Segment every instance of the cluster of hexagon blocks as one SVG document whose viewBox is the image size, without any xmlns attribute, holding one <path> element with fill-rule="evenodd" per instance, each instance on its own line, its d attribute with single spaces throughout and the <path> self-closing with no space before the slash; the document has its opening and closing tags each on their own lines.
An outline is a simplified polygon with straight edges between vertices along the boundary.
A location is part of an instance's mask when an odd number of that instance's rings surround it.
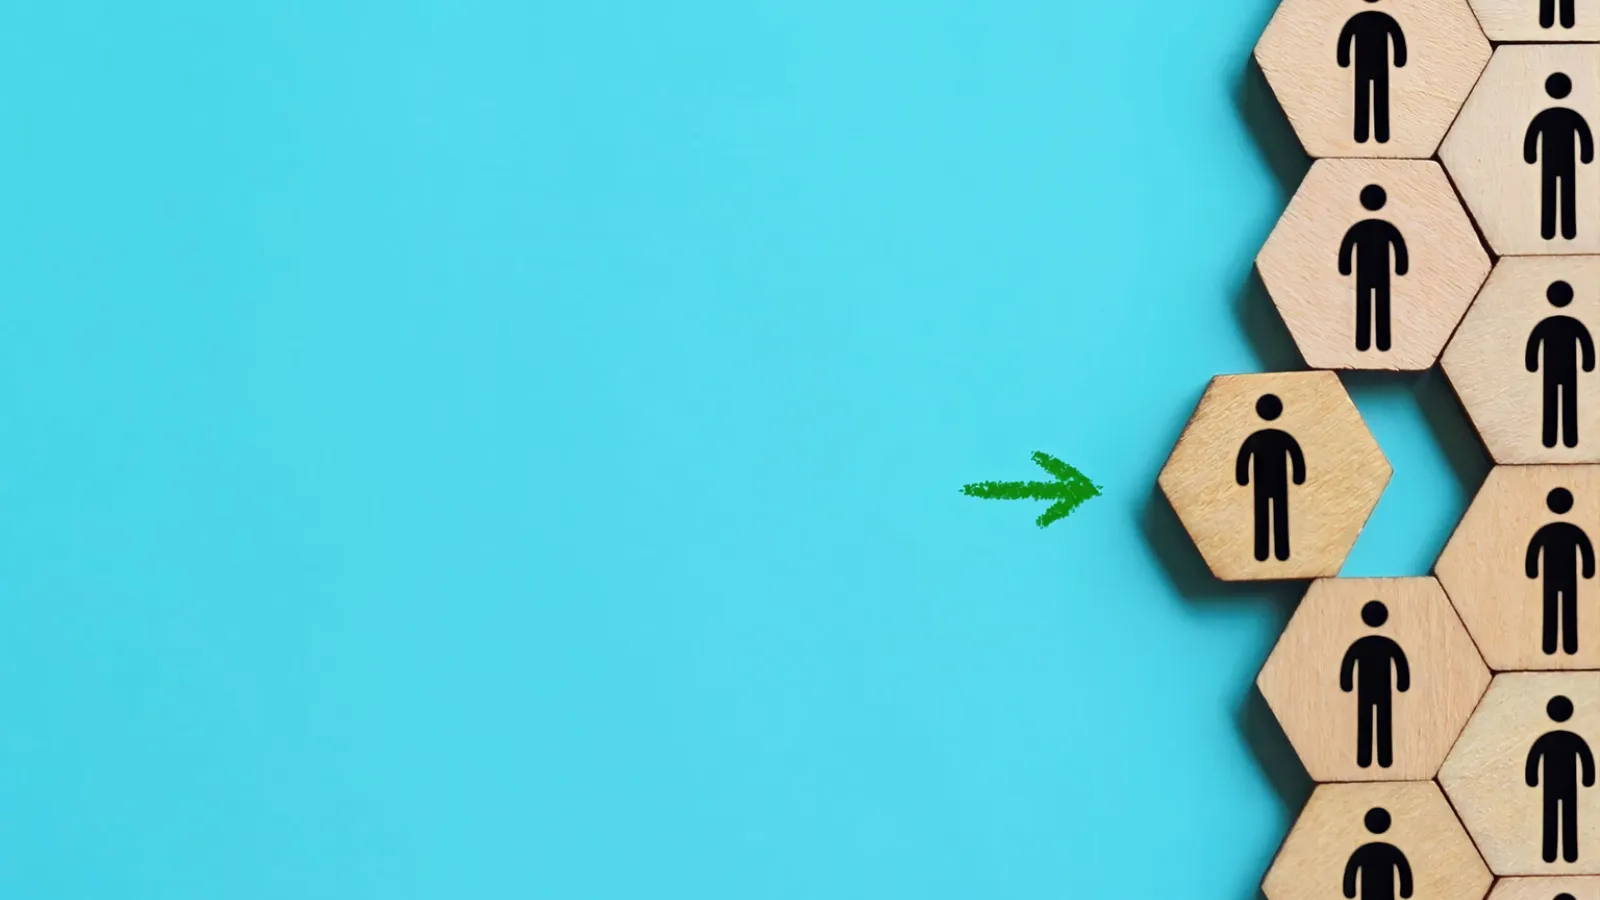
<svg viewBox="0 0 1600 900">
<path fill-rule="evenodd" d="M 1211 382 L 1160 476 L 1161 487 L 1214 574 L 1225 580 L 1315 579 L 1259 675 L 1258 686 L 1317 786 L 1268 873 L 1262 889 L 1271 900 L 1344 897 L 1365 900 L 1600 900 L 1600 612 L 1595 539 L 1600 539 L 1600 383 L 1593 330 L 1600 330 L 1600 174 L 1591 126 L 1600 127 L 1600 0 L 1283 0 L 1255 49 L 1256 59 L 1314 164 L 1256 260 L 1260 274 L 1310 370 L 1217 377 Z M 1365 579 L 1335 577 L 1390 476 L 1390 467 L 1333 371 L 1339 369 L 1421 370 L 1440 362 L 1496 464 L 1428 577 Z"/>
</svg>

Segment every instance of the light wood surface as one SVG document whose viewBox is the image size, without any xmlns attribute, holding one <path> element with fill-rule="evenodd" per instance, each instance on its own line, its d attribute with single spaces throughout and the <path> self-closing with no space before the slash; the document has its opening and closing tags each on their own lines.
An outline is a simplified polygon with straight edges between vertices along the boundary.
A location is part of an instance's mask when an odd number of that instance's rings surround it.
<svg viewBox="0 0 1600 900">
<path fill-rule="evenodd" d="M 1391 475 L 1391 469 L 1337 377 L 1327 371 L 1218 376 L 1211 381 L 1159 477 L 1160 486 L 1214 574 L 1225 580 L 1309 578 L 1336 574 Z M 1249 486 L 1238 484 L 1238 462 L 1247 441 L 1258 432 L 1288 433 L 1303 456 L 1303 483 L 1295 485 L 1292 470 L 1275 480 L 1256 463 L 1276 457 L 1286 468 L 1290 461 L 1285 450 L 1249 455 Z M 1268 558 L 1257 559 L 1257 484 L 1269 500 L 1279 485 L 1287 491 L 1288 544 L 1275 541 L 1276 520 L 1269 505 L 1265 516 Z M 1259 409 L 1267 395 L 1278 398 L 1282 412 L 1275 420 L 1264 419 Z M 1250 447 L 1267 447 L 1258 439 Z"/>
<path fill-rule="evenodd" d="M 1555 862 L 1546 861 L 1544 820 L 1547 789 L 1560 792 L 1560 780 L 1542 750 L 1544 736 L 1564 732 L 1579 736 L 1589 748 L 1600 748 L 1600 672 L 1522 672 L 1497 675 L 1441 770 L 1439 780 L 1491 869 L 1500 875 L 1600 874 L 1600 785 L 1585 787 L 1580 779 L 1570 793 L 1575 794 L 1576 861 L 1566 861 L 1567 846 L 1558 823 Z M 1550 712 L 1558 697 L 1570 702 L 1570 717 L 1562 722 Z M 1537 752 L 1539 785 L 1531 788 L 1526 779 L 1530 756 Z"/>
<path fill-rule="evenodd" d="M 1504 257 L 1499 261 L 1441 358 L 1445 371 L 1495 461 L 1505 464 L 1600 462 L 1600 366 L 1596 366 L 1595 342 L 1600 341 L 1600 257 Z M 1538 372 L 1527 369 L 1531 343 Z M 1575 399 L 1568 414 L 1568 389 Z M 1565 427 L 1571 420 L 1577 427 L 1569 434 Z"/>
<path fill-rule="evenodd" d="M 1387 578 L 1383 579 L 1320 579 L 1311 585 L 1258 677 L 1258 686 L 1306 768 L 1316 782 L 1432 780 L 1488 684 L 1491 676 L 1442 589 L 1433 578 Z M 1359 725 L 1363 714 L 1368 724 L 1364 735 Z M 1384 728 L 1390 729 L 1385 753 Z"/>
<path fill-rule="evenodd" d="M 1491 50 L 1465 0 L 1283 0 L 1255 47 L 1255 56 L 1307 152 L 1314 157 L 1365 157 L 1426 158 L 1432 155 L 1488 59 Z M 1351 54 L 1348 67 L 1339 65 L 1340 37 L 1355 16 L 1370 20 L 1379 15 L 1388 16 L 1399 29 L 1405 44 L 1405 64 L 1398 67 L 1394 38 L 1363 29 L 1377 40 L 1362 55 L 1388 61 L 1389 133 L 1387 142 L 1378 142 L 1372 108 L 1367 109 L 1367 141 L 1356 140 L 1356 96 L 1359 84 L 1373 98 L 1376 72 L 1355 65 L 1357 54 Z"/>
<path fill-rule="evenodd" d="M 1600 877 L 1586 876 L 1558 877 L 1536 877 L 1513 877 L 1500 879 L 1489 894 L 1489 900 L 1553 900 L 1563 894 L 1574 900 L 1600 900 Z"/>
<path fill-rule="evenodd" d="M 1313 368 L 1419 370 L 1432 366 L 1489 272 L 1491 263 L 1441 167 L 1430 160 L 1320 160 L 1313 165 L 1255 260 L 1262 278 L 1308 365 Z M 1384 350 L 1382 318 L 1374 288 L 1387 285 L 1389 344 Z M 1382 224 L 1388 222 L 1403 243 L 1404 257 Z M 1359 335 L 1359 316 L 1369 319 L 1367 340 Z M 1382 207 L 1370 210 L 1363 200 L 1381 199 Z M 1372 256 L 1357 247 L 1377 249 Z"/>
<path fill-rule="evenodd" d="M 1577 526 L 1591 541 L 1600 540 L 1600 466 L 1499 466 L 1491 470 L 1436 563 L 1434 571 L 1492 670 L 1577 669 L 1600 667 L 1600 579 L 1583 577 L 1578 543 L 1550 544 L 1562 534 L 1542 528 L 1562 521 Z M 1576 598 L 1576 652 L 1568 652 L 1568 630 L 1563 626 L 1564 594 L 1557 594 L 1555 652 L 1546 652 L 1546 588 L 1563 588 L 1562 566 L 1569 557 L 1576 573 L 1569 588 Z M 1536 578 L 1528 576 L 1528 549 L 1538 540 L 1540 548 Z M 1551 503 L 1562 499 L 1557 490 L 1570 493 L 1571 507 L 1565 512 L 1552 511 Z M 1569 546 L 1569 551 L 1548 550 L 1552 547 Z"/>
<path fill-rule="evenodd" d="M 1569 44 L 1561 45 L 1500 45 L 1439 150 L 1439 155 L 1493 251 L 1503 255 L 1600 254 L 1600 160 L 1574 166 L 1576 235 L 1569 240 L 1558 231 L 1546 239 L 1543 227 L 1543 162 L 1529 164 L 1525 155 L 1527 135 L 1536 117 L 1549 108 L 1571 109 L 1582 115 L 1592 133 L 1600 132 L 1600 44 Z M 1571 85 L 1570 95 L 1557 100 L 1546 90 L 1549 77 L 1558 73 L 1566 75 Z"/>
<path fill-rule="evenodd" d="M 1403 854 L 1413 877 L 1413 900 L 1473 900 L 1484 896 L 1492 877 L 1437 786 L 1431 782 L 1390 782 L 1359 784 L 1327 784 L 1317 787 L 1286 839 L 1261 887 L 1269 900 L 1343 900 L 1346 871 L 1353 855 L 1365 845 L 1383 841 Z M 1368 812 L 1378 808 L 1388 813 L 1389 829 L 1378 835 L 1367 828 Z"/>
<path fill-rule="evenodd" d="M 1469 0 L 1486 36 L 1493 42 L 1548 43 L 1587 41 L 1600 41 L 1600 6 L 1592 0 L 1566 0 L 1565 4 L 1558 0 Z"/>
</svg>

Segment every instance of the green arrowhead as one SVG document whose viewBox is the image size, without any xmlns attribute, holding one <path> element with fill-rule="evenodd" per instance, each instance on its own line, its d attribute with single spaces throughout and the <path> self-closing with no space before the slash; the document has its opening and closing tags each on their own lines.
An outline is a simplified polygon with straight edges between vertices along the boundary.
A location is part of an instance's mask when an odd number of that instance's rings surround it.
<svg viewBox="0 0 1600 900">
<path fill-rule="evenodd" d="M 1076 468 L 1043 452 L 1036 452 L 1031 456 L 1034 462 L 1055 477 L 1056 481 L 988 481 L 964 485 L 961 490 L 964 495 L 985 499 L 1017 500 L 1024 499 L 1055 501 L 1036 520 L 1037 527 L 1044 528 L 1069 515 L 1087 500 L 1100 495 L 1101 489 Z"/>
</svg>

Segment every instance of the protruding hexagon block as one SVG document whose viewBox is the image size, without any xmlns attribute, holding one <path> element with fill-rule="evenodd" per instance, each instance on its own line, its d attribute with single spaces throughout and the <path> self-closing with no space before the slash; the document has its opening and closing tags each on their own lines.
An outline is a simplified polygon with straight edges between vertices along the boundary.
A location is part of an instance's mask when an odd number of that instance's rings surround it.
<svg viewBox="0 0 1600 900">
<path fill-rule="evenodd" d="M 1287 837 L 1263 883 L 1262 890 L 1269 900 L 1331 900 L 1351 896 L 1351 885 L 1385 883 L 1392 885 L 1393 894 L 1370 892 L 1361 896 L 1444 898 L 1452 900 L 1481 900 L 1491 885 L 1491 875 L 1437 786 L 1431 782 L 1391 782 L 1356 784 L 1325 784 L 1317 787 Z M 1403 863 L 1412 891 L 1401 891 L 1407 880 L 1399 874 Z"/>
<path fill-rule="evenodd" d="M 1600 165 L 1594 158 L 1594 130 L 1600 127 L 1600 44 L 1502 45 L 1497 50 L 1440 148 L 1439 155 L 1492 249 L 1500 255 L 1576 255 L 1600 253 Z"/>
<path fill-rule="evenodd" d="M 1307 152 L 1314 157 L 1431 158 L 1490 55 L 1490 46 L 1465 0 L 1282 0 L 1256 47 L 1254 55 Z"/>
<path fill-rule="evenodd" d="M 1600 12 L 1583 0 L 1470 0 L 1470 4 L 1486 36 L 1495 43 L 1535 43 L 1592 42 L 1600 41 Z"/>
<path fill-rule="evenodd" d="M 1310 775 L 1319 782 L 1432 780 L 1488 684 L 1491 676 L 1443 590 L 1433 578 L 1392 578 L 1384 579 L 1320 579 L 1311 585 L 1258 677 L 1258 685 Z"/>
<path fill-rule="evenodd" d="M 1595 580 L 1595 540 L 1600 538 L 1600 466 L 1499 466 L 1491 470 L 1436 563 L 1435 572 L 1491 670 L 1600 669 L 1600 581 Z"/>
<path fill-rule="evenodd" d="M 1600 900 L 1600 877 L 1585 876 L 1553 877 L 1520 877 L 1504 878 L 1497 881 L 1489 896 L 1489 900 L 1551 900 L 1565 895 L 1573 900 Z"/>
<path fill-rule="evenodd" d="M 1600 672 L 1518 672 L 1497 675 L 1441 770 L 1439 781 L 1492 871 L 1499 875 L 1571 875 L 1600 873 L 1600 786 L 1595 783 L 1594 754 L 1600 751 Z"/>
<path fill-rule="evenodd" d="M 1313 165 L 1257 257 L 1257 269 L 1307 363 L 1313 368 L 1419 370 L 1432 366 L 1489 272 L 1490 261 L 1439 164 L 1420 160 L 1320 160 Z"/>
<path fill-rule="evenodd" d="M 1392 474 L 1389 465 L 1336 376 L 1326 371 L 1218 376 L 1211 381 L 1159 477 L 1160 486 L 1213 573 L 1223 580 L 1256 580 L 1323 577 L 1336 574 Z"/>
<path fill-rule="evenodd" d="M 1445 350 L 1441 363 L 1495 461 L 1504 464 L 1557 463 L 1600 463 L 1600 373 L 1596 366 L 1596 341 L 1600 334 L 1600 257 L 1502 257 Z"/>
</svg>

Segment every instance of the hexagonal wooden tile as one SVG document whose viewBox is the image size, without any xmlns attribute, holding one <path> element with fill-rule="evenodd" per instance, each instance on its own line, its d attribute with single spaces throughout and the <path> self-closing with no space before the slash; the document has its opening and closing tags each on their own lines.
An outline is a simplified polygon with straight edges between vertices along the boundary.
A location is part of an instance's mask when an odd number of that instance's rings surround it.
<svg viewBox="0 0 1600 900">
<path fill-rule="evenodd" d="M 1580 669 L 1600 667 L 1600 607 L 1593 598 L 1600 595 L 1600 583 L 1595 580 L 1594 540 L 1600 537 L 1600 466 L 1498 466 L 1491 471 L 1437 561 L 1435 572 L 1487 662 L 1493 670 Z"/>
<path fill-rule="evenodd" d="M 1490 270 L 1490 261 L 1439 164 L 1412 160 L 1321 160 L 1314 164 L 1255 260 L 1261 276 L 1307 363 L 1313 368 L 1419 370 L 1432 366 Z"/>
<path fill-rule="evenodd" d="M 1489 900 L 1600 900 L 1600 877 L 1585 876 L 1553 877 L 1524 877 L 1501 878 L 1490 893 Z"/>
<path fill-rule="evenodd" d="M 1336 376 L 1327 371 L 1218 376 L 1211 381 L 1159 477 L 1160 486 L 1213 573 L 1223 580 L 1310 578 L 1336 574 L 1390 477 L 1392 470 Z"/>
<path fill-rule="evenodd" d="M 1256 681 L 1310 775 L 1318 782 L 1432 780 L 1488 684 L 1491 675 L 1442 589 L 1434 578 L 1389 578 L 1385 579 L 1320 579 L 1311 585 Z"/>
<path fill-rule="evenodd" d="M 1485 35 L 1493 42 L 1544 43 L 1600 41 L 1600 12 L 1583 0 L 1469 0 Z"/>
<path fill-rule="evenodd" d="M 1481 900 L 1492 882 L 1490 873 L 1437 786 L 1431 782 L 1388 782 L 1359 784 L 1325 784 L 1317 787 L 1286 839 L 1261 887 L 1268 900 L 1332 900 L 1336 898 L 1444 900 Z"/>
<path fill-rule="evenodd" d="M 1498 674 L 1440 771 L 1439 780 L 1490 868 L 1498 875 L 1600 874 L 1600 786 L 1596 786 L 1595 748 L 1600 747 L 1600 672 L 1521 672 Z"/>
<path fill-rule="evenodd" d="M 1600 44 L 1503 45 L 1498 48 L 1438 153 L 1493 251 L 1503 255 L 1600 254 L 1600 169 L 1594 158 L 1594 129 L 1600 126 Z"/>
<path fill-rule="evenodd" d="M 1282 0 L 1255 49 L 1256 58 L 1307 152 L 1314 157 L 1428 158 L 1434 152 L 1489 57 L 1491 50 L 1465 0 Z"/>
<path fill-rule="evenodd" d="M 1502 257 L 1448 346 L 1442 358 L 1443 367 L 1495 461 L 1508 464 L 1600 462 L 1600 372 L 1596 371 L 1596 335 L 1600 335 L 1600 257 Z"/>
</svg>

